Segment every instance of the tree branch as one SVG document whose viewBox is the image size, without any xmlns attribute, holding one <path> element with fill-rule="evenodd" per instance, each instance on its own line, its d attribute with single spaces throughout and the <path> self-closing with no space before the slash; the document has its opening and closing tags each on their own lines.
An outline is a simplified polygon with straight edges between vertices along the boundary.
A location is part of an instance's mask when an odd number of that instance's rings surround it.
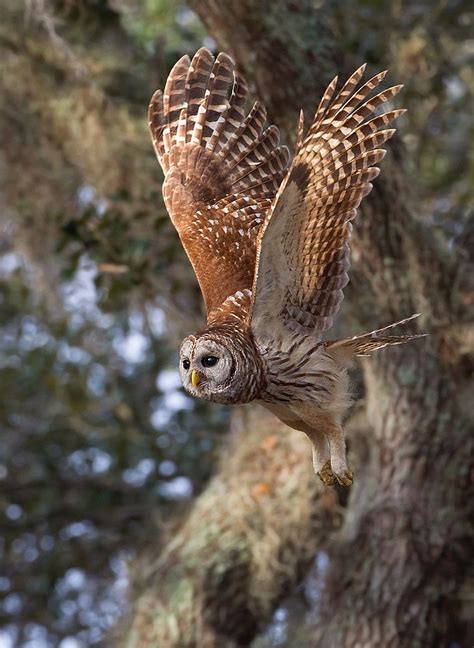
<svg viewBox="0 0 474 648">
<path fill-rule="evenodd" d="M 123 634 L 127 637 L 123 645 L 129 648 L 151 646 L 217 648 L 247 646 L 256 633 L 268 622 L 274 608 L 306 571 L 316 551 L 323 546 L 329 530 L 337 527 L 342 519 L 334 491 L 325 490 L 312 475 L 308 442 L 305 437 L 280 425 L 265 411 L 247 408 L 234 417 L 234 428 L 230 444 L 222 458 L 219 470 L 205 491 L 196 501 L 185 524 L 173 532 L 159 557 L 151 549 L 135 566 L 136 588 L 131 625 Z"/>
<path fill-rule="evenodd" d="M 278 125 L 292 143 L 295 139 L 300 108 L 305 109 L 307 119 L 311 119 L 327 83 L 340 69 L 341 58 L 336 55 L 334 39 L 324 17 L 314 10 L 312 2 L 305 0 L 283 0 L 276 2 L 269 0 L 258 2 L 251 0 L 226 0 L 222 2 L 214 0 L 193 0 L 190 4 L 196 11 L 212 36 L 217 40 L 220 49 L 230 54 L 238 63 L 247 80 L 253 84 L 252 90 L 257 91 L 259 98 L 265 103 L 271 122 L 278 118 Z"/>
</svg>

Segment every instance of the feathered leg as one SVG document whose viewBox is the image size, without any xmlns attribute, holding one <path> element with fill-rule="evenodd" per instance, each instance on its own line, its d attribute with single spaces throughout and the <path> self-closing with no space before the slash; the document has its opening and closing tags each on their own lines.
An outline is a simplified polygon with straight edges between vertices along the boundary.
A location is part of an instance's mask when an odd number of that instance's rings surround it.
<svg viewBox="0 0 474 648">
<path fill-rule="evenodd" d="M 330 459 L 330 471 L 339 484 L 347 486 L 351 485 L 353 481 L 353 473 L 348 467 L 347 463 L 345 439 L 342 426 L 339 420 L 331 413 L 318 412 L 317 420 L 318 435 L 324 435 L 326 441 L 329 447 Z M 329 465 L 325 465 L 317 473 L 325 484 L 328 476 L 328 471 Z"/>
<path fill-rule="evenodd" d="M 313 465 L 315 472 L 325 485 L 330 486 L 337 482 L 342 485 L 348 486 L 352 484 L 353 474 L 347 464 L 345 440 L 340 417 L 337 413 L 323 409 L 310 403 L 292 403 L 292 410 L 298 413 L 300 420 L 296 421 L 283 421 L 289 426 L 302 431 L 307 435 L 311 442 L 312 448 Z"/>
<path fill-rule="evenodd" d="M 331 465 L 328 441 L 325 434 L 321 431 L 314 429 L 315 418 L 313 416 L 310 424 L 300 416 L 298 407 L 293 410 L 298 412 L 298 416 L 290 418 L 292 412 L 288 410 L 282 412 L 268 404 L 262 404 L 274 414 L 286 425 L 296 430 L 304 432 L 310 441 L 312 449 L 312 461 L 314 470 L 326 486 L 332 486 L 336 481 L 331 469 Z M 301 403 L 305 411 L 307 410 L 307 405 Z"/>
<path fill-rule="evenodd" d="M 308 427 L 304 431 L 310 440 L 312 447 L 312 457 L 314 472 L 318 475 L 325 485 L 329 486 L 335 484 L 335 478 L 332 472 L 330 458 L 328 442 L 324 434 L 313 430 Z"/>
<path fill-rule="evenodd" d="M 343 483 L 334 472 L 332 466 L 332 459 L 331 442 L 326 434 L 320 429 L 314 430 L 314 420 L 312 426 L 302 421 L 301 421 L 296 424 L 298 429 L 304 432 L 311 442 L 312 452 L 312 461 L 315 474 L 317 475 L 326 486 L 333 486 L 337 480 Z M 341 476 L 347 471 L 347 466 L 343 467 L 345 456 L 345 450 L 343 438 L 343 461 L 339 460 L 340 455 L 340 451 L 337 447 L 336 435 L 332 435 L 332 443 L 334 450 L 337 454 L 338 458 L 335 462 L 338 468 L 342 468 Z M 291 427 L 296 427 L 292 422 Z"/>
<path fill-rule="evenodd" d="M 347 465 L 345 441 L 341 421 L 342 413 L 332 410 L 324 409 L 319 405 L 309 402 L 293 402 L 290 407 L 281 408 L 272 404 L 261 402 L 263 406 L 270 411 L 289 427 L 304 432 L 311 442 L 313 467 L 316 474 L 326 486 L 332 486 L 337 482 L 342 485 L 351 486 L 353 479 L 353 474 Z"/>
<path fill-rule="evenodd" d="M 353 472 L 348 468 L 347 463 L 345 440 L 343 430 L 341 425 L 335 423 L 331 429 L 326 434 L 330 449 L 331 465 L 331 469 L 338 483 L 345 486 L 350 486 L 353 481 Z"/>
</svg>

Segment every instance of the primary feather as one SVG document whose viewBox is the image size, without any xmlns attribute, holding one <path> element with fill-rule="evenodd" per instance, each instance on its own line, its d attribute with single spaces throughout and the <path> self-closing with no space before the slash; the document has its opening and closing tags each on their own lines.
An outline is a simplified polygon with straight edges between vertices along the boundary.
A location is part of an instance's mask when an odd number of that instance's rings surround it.
<svg viewBox="0 0 474 648">
<path fill-rule="evenodd" d="M 255 266 L 257 233 L 266 216 L 288 167 L 289 155 L 287 148 L 279 145 L 279 130 L 273 126 L 265 128 L 266 114 L 264 107 L 257 102 L 246 116 L 244 107 L 247 97 L 247 85 L 236 71 L 232 58 L 220 53 L 215 60 L 209 51 L 202 47 L 190 61 L 187 55 L 178 61 L 171 71 L 163 94 L 159 90 L 153 95 L 149 108 L 149 124 L 155 151 L 165 174 L 163 189 L 165 203 L 196 273 L 210 318 L 230 295 L 252 288 Z"/>
<path fill-rule="evenodd" d="M 358 88 L 365 66 L 361 66 L 336 93 L 337 78 L 329 85 L 316 111 L 314 120 L 305 136 L 300 136 L 300 143 L 287 177 L 280 190 L 259 241 L 260 249 L 254 283 L 253 297 L 252 328 L 256 331 L 263 331 L 276 322 L 292 331 L 319 336 L 330 327 L 343 299 L 342 291 L 348 281 L 349 257 L 349 243 L 352 227 L 351 222 L 361 201 L 372 189 L 372 182 L 380 171 L 375 165 L 381 161 L 386 152 L 380 148 L 393 134 L 395 129 L 386 128 L 404 111 L 393 110 L 374 117 L 374 113 L 381 104 L 395 96 L 402 86 L 394 86 L 367 100 L 367 95 L 384 79 L 386 72 L 378 74 Z"/>
</svg>

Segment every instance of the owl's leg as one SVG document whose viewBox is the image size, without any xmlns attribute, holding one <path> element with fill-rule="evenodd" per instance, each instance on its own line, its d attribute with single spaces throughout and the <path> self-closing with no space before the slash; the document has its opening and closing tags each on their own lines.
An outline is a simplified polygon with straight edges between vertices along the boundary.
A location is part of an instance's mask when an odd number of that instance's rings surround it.
<svg viewBox="0 0 474 648">
<path fill-rule="evenodd" d="M 331 467 L 335 477 L 339 484 L 346 486 L 350 486 L 353 482 L 353 473 L 348 467 L 347 462 L 345 441 L 342 426 L 333 418 L 325 417 L 324 432 L 328 442 L 329 446 Z"/>
<path fill-rule="evenodd" d="M 332 486 L 335 482 L 335 478 L 331 469 L 330 455 L 329 453 L 328 442 L 324 434 L 318 431 L 307 429 L 305 432 L 310 440 L 312 448 L 312 457 L 313 467 L 316 474 L 326 486 Z"/>
<path fill-rule="evenodd" d="M 285 424 L 294 429 L 304 432 L 311 442 L 313 467 L 316 474 L 326 486 L 331 486 L 335 484 L 335 478 L 332 472 L 330 458 L 328 442 L 324 433 L 316 430 L 301 417 L 289 419 L 290 418 L 279 417 Z M 298 416 L 300 413 L 298 409 Z"/>
<path fill-rule="evenodd" d="M 332 485 L 337 481 L 340 485 L 351 486 L 353 479 L 353 472 L 347 467 L 346 449 L 342 425 L 339 417 L 332 412 L 318 408 L 309 409 L 306 403 L 305 408 L 301 408 L 300 413 L 305 422 L 306 427 L 302 428 L 311 440 L 313 449 L 313 463 L 315 471 L 326 485 Z"/>
</svg>

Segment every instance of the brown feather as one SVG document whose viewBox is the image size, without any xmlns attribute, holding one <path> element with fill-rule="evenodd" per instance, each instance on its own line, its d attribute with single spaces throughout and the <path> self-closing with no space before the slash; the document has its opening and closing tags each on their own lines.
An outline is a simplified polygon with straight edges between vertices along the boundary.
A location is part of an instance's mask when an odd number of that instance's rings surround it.
<svg viewBox="0 0 474 648">
<path fill-rule="evenodd" d="M 319 336 L 329 328 L 343 298 L 342 288 L 348 283 L 350 224 L 362 199 L 368 194 L 379 171 L 376 166 L 386 154 L 380 147 L 396 132 L 387 126 L 404 111 L 393 110 L 381 115 L 373 116 L 379 106 L 396 95 L 402 86 L 395 86 L 368 98 L 369 93 L 379 85 L 386 73 L 377 74 L 359 87 L 365 66 L 361 66 L 336 93 L 336 80 L 333 80 L 324 94 L 308 132 L 298 148 L 287 178 L 279 191 L 271 213 L 259 237 L 258 264 L 254 283 L 252 311 L 249 317 L 255 334 L 263 334 L 269 327 L 282 326 L 290 330 Z"/>
<path fill-rule="evenodd" d="M 368 333 L 347 338 L 331 341 L 325 344 L 326 349 L 335 357 L 338 357 L 340 360 L 349 359 L 354 356 L 369 356 L 373 351 L 381 349 L 387 346 L 398 345 L 406 343 L 417 338 L 426 337 L 426 334 L 415 334 L 399 336 L 388 335 L 380 335 L 398 326 L 403 325 L 417 318 L 420 314 L 417 313 L 409 317 L 391 324 L 382 328 L 377 329 Z"/>
<path fill-rule="evenodd" d="M 286 148 L 279 145 L 279 131 L 274 125 L 264 129 L 266 111 L 258 102 L 246 117 L 243 107 L 247 96 L 246 83 L 236 72 L 232 59 L 223 53 L 215 59 L 209 51 L 202 47 L 190 61 L 187 56 L 179 60 L 170 73 L 163 95 L 158 91 L 153 95 L 149 109 L 149 125 L 155 151 L 165 173 L 163 192 L 166 206 L 196 273 L 209 315 L 221 306 L 228 297 L 252 287 L 255 268 L 257 234 L 268 213 L 273 199 L 288 168 L 289 154 Z M 247 313 L 249 300 L 239 302 Z"/>
</svg>

